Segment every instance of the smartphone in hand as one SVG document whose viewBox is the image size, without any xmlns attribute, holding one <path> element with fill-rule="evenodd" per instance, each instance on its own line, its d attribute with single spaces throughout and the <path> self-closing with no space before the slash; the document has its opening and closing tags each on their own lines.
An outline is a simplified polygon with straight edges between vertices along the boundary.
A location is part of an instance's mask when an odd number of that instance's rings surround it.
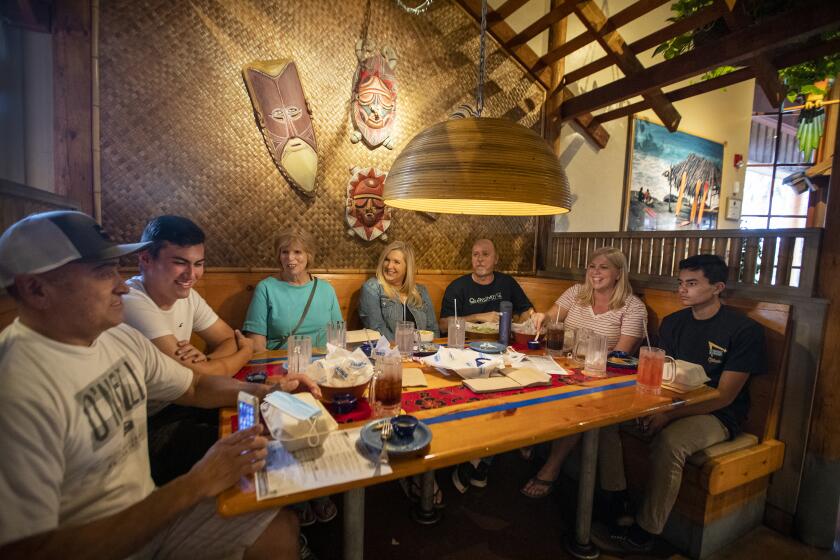
<svg viewBox="0 0 840 560">
<path fill-rule="evenodd" d="M 241 390 L 238 395 L 238 430 L 244 430 L 254 427 L 259 420 L 259 398 Z"/>
</svg>

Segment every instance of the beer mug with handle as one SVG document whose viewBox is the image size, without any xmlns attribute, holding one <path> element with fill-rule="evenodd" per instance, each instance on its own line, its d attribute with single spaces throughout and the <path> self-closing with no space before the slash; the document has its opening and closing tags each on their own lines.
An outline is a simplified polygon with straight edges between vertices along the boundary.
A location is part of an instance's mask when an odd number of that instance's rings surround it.
<svg viewBox="0 0 840 560">
<path fill-rule="evenodd" d="M 370 388 L 370 401 L 373 407 L 373 414 L 377 417 L 391 417 L 399 414 L 401 406 L 402 380 L 402 365 L 400 356 L 395 353 L 388 353 L 377 361 L 376 370 Z"/>
<path fill-rule="evenodd" d="M 674 381 L 676 369 L 676 363 L 673 357 L 667 356 L 664 349 L 646 346 L 642 346 L 640 350 L 639 361 L 637 373 L 637 389 L 639 392 L 658 395 L 661 391 L 661 386 L 664 381 L 669 383 Z M 669 368 L 664 367 L 666 360 L 669 364 Z"/>
</svg>

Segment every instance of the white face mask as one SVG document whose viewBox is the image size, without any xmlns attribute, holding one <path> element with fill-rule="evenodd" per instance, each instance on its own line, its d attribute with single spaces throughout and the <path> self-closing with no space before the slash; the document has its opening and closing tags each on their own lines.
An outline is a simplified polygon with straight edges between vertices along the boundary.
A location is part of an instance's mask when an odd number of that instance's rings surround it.
<svg viewBox="0 0 840 560">
<path fill-rule="evenodd" d="M 273 436 L 279 440 L 284 439 L 284 435 L 293 435 L 295 439 L 306 437 L 310 448 L 319 445 L 321 436 L 317 428 L 318 421 L 322 413 L 322 408 L 281 391 L 275 391 L 266 396 L 261 406 L 264 418 Z M 285 425 L 290 421 L 298 420 L 298 426 Z M 285 414 L 288 422 L 283 421 Z M 287 434 L 283 434 L 284 428 Z"/>
</svg>

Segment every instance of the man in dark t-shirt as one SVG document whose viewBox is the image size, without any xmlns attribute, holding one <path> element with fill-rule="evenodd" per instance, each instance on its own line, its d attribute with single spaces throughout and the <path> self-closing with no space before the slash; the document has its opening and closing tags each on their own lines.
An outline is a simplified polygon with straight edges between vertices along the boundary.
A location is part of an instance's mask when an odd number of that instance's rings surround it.
<svg viewBox="0 0 840 560">
<path fill-rule="evenodd" d="M 735 310 L 721 304 L 720 295 L 724 288 L 729 269 L 723 260 L 715 255 L 695 255 L 679 262 L 679 296 L 683 304 L 689 306 L 664 318 L 660 327 L 660 345 L 674 358 L 701 365 L 710 379 L 708 385 L 717 388 L 720 394 L 714 399 L 640 419 L 640 428 L 652 435 L 651 472 L 634 524 L 610 535 L 610 544 L 629 552 L 643 552 L 651 549 L 655 535 L 661 534 L 678 495 L 685 461 L 693 453 L 732 438 L 739 434 L 749 408 L 748 386 L 750 376 L 764 373 L 766 368 L 764 330 L 759 324 Z"/>
<path fill-rule="evenodd" d="M 473 272 L 456 279 L 446 288 L 442 303 L 439 322 L 441 333 L 448 332 L 448 318 L 455 315 L 457 301 L 457 313 L 459 317 L 471 322 L 498 323 L 500 305 L 501 301 L 511 301 L 515 322 L 525 321 L 534 311 L 530 301 L 520 286 L 512 276 L 495 271 L 498 258 L 493 242 L 488 239 L 479 239 L 473 243 L 471 259 Z M 452 471 L 452 483 L 458 491 L 463 494 L 472 486 L 482 488 L 487 485 L 487 473 L 492 456 L 462 464 Z"/>
<path fill-rule="evenodd" d="M 439 321 L 441 332 L 448 331 L 448 318 L 455 315 L 456 301 L 458 316 L 472 322 L 499 322 L 499 309 L 501 301 L 510 301 L 513 306 L 514 320 L 518 322 L 525 320 L 533 311 L 533 306 L 521 287 L 512 276 L 494 271 L 498 258 L 493 242 L 488 239 L 478 239 L 472 247 L 472 264 L 473 272 L 456 279 L 446 288 L 442 303 Z"/>
</svg>

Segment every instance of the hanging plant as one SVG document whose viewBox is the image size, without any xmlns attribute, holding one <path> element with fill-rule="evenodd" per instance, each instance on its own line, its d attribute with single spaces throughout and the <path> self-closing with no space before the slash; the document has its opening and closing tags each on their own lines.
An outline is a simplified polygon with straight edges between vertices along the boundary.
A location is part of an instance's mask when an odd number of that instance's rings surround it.
<svg viewBox="0 0 840 560">
<path fill-rule="evenodd" d="M 810 94 L 826 95 L 828 92 L 815 87 L 814 83 L 836 75 L 840 72 L 840 52 L 778 70 L 779 76 L 787 90 L 787 97 L 792 102 L 799 96 Z M 728 33 L 728 29 L 721 17 L 713 22 L 695 30 L 679 35 L 660 44 L 654 51 L 654 55 L 661 53 L 665 59 L 671 59 L 691 50 L 697 46 L 713 41 Z M 779 13 L 795 8 L 799 2 L 795 0 L 745 0 L 745 8 L 753 23 Z M 678 0 L 670 6 L 674 15 L 667 21 L 678 22 L 713 4 L 713 0 Z M 700 79 L 706 80 L 721 76 L 736 70 L 734 66 L 721 66 L 703 74 Z M 821 41 L 827 41 L 840 37 L 840 30 L 821 34 Z"/>
</svg>

